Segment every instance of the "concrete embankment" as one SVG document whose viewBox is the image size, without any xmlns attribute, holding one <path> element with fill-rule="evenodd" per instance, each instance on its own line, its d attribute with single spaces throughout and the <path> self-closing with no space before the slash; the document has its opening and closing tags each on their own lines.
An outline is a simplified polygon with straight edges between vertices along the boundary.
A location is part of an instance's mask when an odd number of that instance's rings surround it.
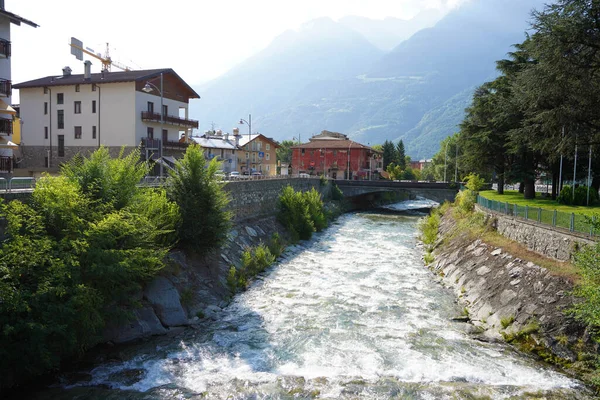
<svg viewBox="0 0 600 400">
<path fill-rule="evenodd" d="M 573 305 L 575 299 L 569 294 L 574 284 L 564 277 L 558 276 L 532 262 L 515 257 L 504 250 L 473 238 L 465 232 L 458 232 L 451 212 L 447 212 L 441 219 L 438 236 L 438 243 L 434 252 L 435 258 L 431 268 L 440 278 L 442 284 L 452 289 L 465 309 L 465 317 L 475 326 L 474 333 L 482 340 L 505 340 L 519 345 L 522 350 L 536 353 L 546 360 L 570 368 L 578 368 L 586 352 L 595 351 L 585 328 L 565 312 Z"/>
</svg>

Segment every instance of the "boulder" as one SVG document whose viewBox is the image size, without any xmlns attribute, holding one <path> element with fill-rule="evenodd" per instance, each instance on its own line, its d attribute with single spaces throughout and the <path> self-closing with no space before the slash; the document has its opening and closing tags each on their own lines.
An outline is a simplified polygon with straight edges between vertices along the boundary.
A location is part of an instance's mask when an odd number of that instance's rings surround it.
<svg viewBox="0 0 600 400">
<path fill-rule="evenodd" d="M 110 327 L 105 331 L 104 338 L 105 341 L 111 341 L 115 343 L 122 343 L 150 336 L 155 335 L 160 335 L 164 334 L 168 331 L 162 324 L 151 307 L 144 307 L 133 312 L 133 317 L 131 321 L 123 325 Z"/>
<path fill-rule="evenodd" d="M 166 277 L 157 277 L 145 288 L 144 293 L 145 298 L 149 301 L 163 325 L 168 326 L 178 326 L 185 325 L 189 322 L 180 301 L 180 296 L 177 290 L 171 282 Z"/>
</svg>

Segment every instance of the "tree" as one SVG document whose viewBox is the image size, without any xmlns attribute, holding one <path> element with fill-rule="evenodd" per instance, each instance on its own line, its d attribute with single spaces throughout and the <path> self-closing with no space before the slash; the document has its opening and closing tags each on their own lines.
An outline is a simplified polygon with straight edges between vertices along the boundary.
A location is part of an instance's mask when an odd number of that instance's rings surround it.
<svg viewBox="0 0 600 400">
<path fill-rule="evenodd" d="M 290 164 L 292 161 L 292 151 L 291 147 L 299 144 L 300 143 L 292 140 L 284 140 L 280 143 L 280 147 L 276 151 L 277 161 L 284 163 Z"/>
<path fill-rule="evenodd" d="M 391 141 L 386 140 L 383 145 L 383 170 L 387 170 L 388 165 L 392 163 L 396 160 L 396 149 L 394 145 Z"/>
<path fill-rule="evenodd" d="M 215 157 L 207 164 L 201 148 L 196 145 L 191 145 L 187 149 L 183 159 L 175 164 L 175 169 L 170 174 L 167 184 L 168 197 L 180 207 L 181 219 L 177 229 L 181 246 L 199 254 L 205 254 L 211 250 L 218 247 L 225 241 L 231 225 L 231 212 L 227 211 L 227 206 L 229 202 L 228 194 L 224 191 L 222 183 L 217 180 L 215 175 L 222 167 Z"/>
<path fill-rule="evenodd" d="M 404 144 L 402 140 L 401 140 L 397 143 L 396 148 L 396 152 L 397 164 L 402 170 L 406 169 L 407 164 L 406 161 L 406 157 Z"/>
</svg>

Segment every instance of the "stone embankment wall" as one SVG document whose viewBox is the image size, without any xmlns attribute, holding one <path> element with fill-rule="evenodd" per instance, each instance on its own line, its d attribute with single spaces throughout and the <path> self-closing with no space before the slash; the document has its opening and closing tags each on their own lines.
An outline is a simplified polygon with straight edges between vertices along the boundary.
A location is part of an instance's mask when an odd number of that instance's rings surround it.
<svg viewBox="0 0 600 400">
<path fill-rule="evenodd" d="M 287 179 L 284 178 L 280 179 L 250 180 L 243 180 L 227 183 L 224 188 L 231 194 L 230 210 L 234 212 L 234 221 L 242 221 L 251 218 L 257 218 L 272 215 L 276 209 L 279 196 L 283 188 L 289 185 L 293 187 L 295 191 L 308 191 L 314 188 L 322 194 L 324 198 L 327 198 L 332 185 L 329 184 L 322 187 L 319 178 L 309 178 L 303 179 L 291 178 Z"/>
<path fill-rule="evenodd" d="M 226 279 L 230 266 L 236 266 L 239 270 L 241 255 L 245 248 L 268 242 L 274 233 L 279 233 L 282 238 L 286 237 L 284 230 L 273 216 L 259 220 L 236 224 L 229 234 L 226 244 L 212 255 L 204 258 L 187 257 L 183 252 L 172 252 L 169 256 L 169 262 L 162 274 L 147 285 L 137 296 L 143 307 L 132 310 L 134 318 L 125 325 L 108 327 L 105 332 L 103 341 L 122 343 L 154 335 L 177 333 L 187 326 L 193 325 L 203 318 L 210 318 L 227 305 L 231 295 Z"/>
<path fill-rule="evenodd" d="M 539 325 L 536 335 L 542 346 L 563 359 L 573 362 L 577 360 L 577 354 L 572 350 L 574 345 L 584 334 L 584 329 L 563 312 L 573 304 L 573 298 L 567 295 L 574 285 L 566 279 L 552 274 L 547 270 L 533 263 L 516 258 L 502 249 L 493 247 L 479 240 L 474 241 L 465 235 L 449 236 L 454 226 L 454 220 L 447 215 L 442 218 L 439 231 L 440 243 L 434 253 L 435 257 L 432 269 L 440 278 L 444 285 L 451 288 L 468 311 L 469 319 L 475 326 L 482 340 L 503 340 L 504 336 L 514 336 L 528 327 Z"/>
<path fill-rule="evenodd" d="M 525 246 L 530 250 L 547 257 L 562 261 L 566 261 L 570 260 L 573 254 L 578 248 L 588 245 L 595 245 L 594 241 L 582 234 L 574 233 L 569 232 L 560 228 L 556 228 L 532 221 L 527 221 L 509 216 L 492 212 L 481 207 L 477 207 L 477 211 L 482 212 L 487 215 L 492 217 L 496 220 L 495 225 L 498 233 Z"/>
</svg>

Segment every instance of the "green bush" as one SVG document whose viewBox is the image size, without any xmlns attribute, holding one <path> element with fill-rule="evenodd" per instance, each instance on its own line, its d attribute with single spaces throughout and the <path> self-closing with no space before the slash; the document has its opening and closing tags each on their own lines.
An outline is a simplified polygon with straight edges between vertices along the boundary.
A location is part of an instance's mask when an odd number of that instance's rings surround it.
<svg viewBox="0 0 600 400">
<path fill-rule="evenodd" d="M 600 243 L 593 246 L 587 246 L 583 248 L 575 254 L 575 264 L 579 269 L 581 278 L 579 283 L 574 290 L 574 294 L 582 300 L 573 306 L 572 311 L 578 320 L 593 328 L 594 332 L 600 332 L 600 267 Z"/>
<path fill-rule="evenodd" d="M 472 211 L 477 200 L 477 196 L 476 192 L 467 189 L 459 192 L 456 196 L 455 202 L 456 202 L 459 211 L 464 214 L 468 213 Z"/>
<path fill-rule="evenodd" d="M 233 294 L 237 291 L 245 289 L 248 283 L 248 279 L 262 272 L 275 261 L 275 256 L 272 255 L 268 247 L 261 243 L 261 244 L 254 248 L 248 248 L 243 251 L 241 258 L 241 268 L 237 271 L 235 267 L 231 266 L 227 277 L 227 284 Z"/>
<path fill-rule="evenodd" d="M 431 251 L 435 242 L 437 239 L 438 232 L 440 220 L 440 216 L 436 213 L 431 213 L 429 216 L 422 219 L 419 225 L 419 229 L 421 233 L 420 238 L 424 244 L 427 251 Z"/>
<path fill-rule="evenodd" d="M 303 240 L 307 240 L 311 238 L 315 228 L 309 213 L 309 209 L 305 198 L 301 192 L 295 192 L 291 186 L 288 186 L 283 189 L 278 202 L 278 212 L 277 217 L 279 222 L 289 231 L 293 241 Z"/>
<path fill-rule="evenodd" d="M 479 192 L 483 186 L 485 182 L 483 178 L 482 178 L 477 174 L 471 173 L 465 177 L 465 179 L 466 185 L 465 183 L 466 188 L 474 192 Z"/>
<path fill-rule="evenodd" d="M 307 205 L 309 214 L 314 227 L 317 232 L 321 231 L 327 227 L 327 219 L 324 212 L 323 203 L 320 193 L 313 188 L 309 191 L 303 193 L 304 198 Z"/>
<path fill-rule="evenodd" d="M 187 149 L 183 159 L 175 165 L 175 170 L 171 171 L 167 186 L 167 196 L 179 206 L 181 219 L 177 227 L 180 246 L 203 255 L 224 243 L 231 225 L 231 213 L 225 209 L 229 202 L 228 194 L 223 189 L 223 184 L 216 179 L 216 174 L 222 167 L 215 157 L 207 166 L 202 149 L 196 145 L 191 145 Z"/>
<path fill-rule="evenodd" d="M 283 242 L 280 237 L 279 233 L 275 232 L 276 233 L 273 233 L 270 239 L 268 245 L 268 249 L 275 259 L 276 258 L 280 256 L 284 248 L 284 246 Z"/>
<path fill-rule="evenodd" d="M 573 191 L 571 186 L 564 186 L 557 198 L 557 202 L 561 204 L 570 205 L 576 205 L 583 206 L 587 205 L 587 200 L 588 190 L 587 186 L 580 186 L 575 188 L 575 194 L 573 197 Z M 589 193 L 590 197 L 589 205 L 598 203 L 598 193 L 594 188 L 590 187 Z"/>
<path fill-rule="evenodd" d="M 339 187 L 334 183 L 336 182 L 332 182 L 331 195 L 331 199 L 335 201 L 339 201 L 344 200 L 344 196 L 343 193 Z"/>
<path fill-rule="evenodd" d="M 166 199 L 164 193 L 138 188 L 137 184 L 147 169 L 136 153 L 111 159 L 106 149 L 102 148 L 87 158 L 79 158 L 63 167 L 61 177 L 45 176 L 37 182 L 30 205 L 15 201 L 0 206 L 0 220 L 6 220 L 5 237 L 0 244 L 0 343 L 0 390 L 58 367 L 65 358 L 75 357 L 98 342 L 104 325 L 126 315 L 125 310 L 136 304 L 135 293 L 164 267 L 164 259 L 169 246 L 176 238 L 173 229 L 179 217 L 178 207 Z"/>
</svg>

